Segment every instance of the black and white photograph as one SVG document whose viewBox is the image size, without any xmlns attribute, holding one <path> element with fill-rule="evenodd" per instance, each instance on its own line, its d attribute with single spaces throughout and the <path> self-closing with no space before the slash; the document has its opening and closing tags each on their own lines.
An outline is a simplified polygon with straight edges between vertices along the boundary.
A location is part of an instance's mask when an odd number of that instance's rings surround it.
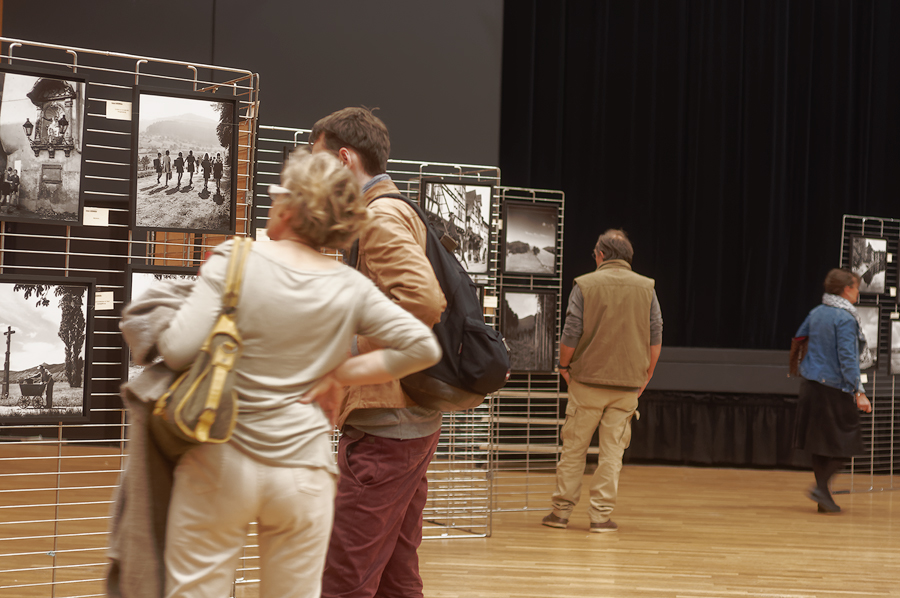
<svg viewBox="0 0 900 598">
<path fill-rule="evenodd" d="M 890 364 L 890 374 L 895 376 L 900 374 L 900 321 L 894 320 L 891 323 L 891 341 Z"/>
<path fill-rule="evenodd" d="M 30 420 L 36 421 L 81 419 L 88 415 L 91 318 L 93 307 L 94 287 L 92 279 L 53 277 L 11 276 L 0 276 L 0 328 L 2 333 L 3 369 L 0 373 L 0 423 L 19 423 Z"/>
<path fill-rule="evenodd" d="M 446 235 L 453 239 L 456 247 L 453 253 L 469 274 L 487 274 L 490 249 L 491 217 L 493 186 L 440 179 L 423 179 L 421 186 L 423 190 L 420 204 L 440 237 Z"/>
<path fill-rule="evenodd" d="M 556 311 L 557 297 L 555 291 L 506 291 L 502 293 L 500 330 L 509 346 L 511 367 L 512 371 L 527 372 L 552 372 L 556 338 Z"/>
<path fill-rule="evenodd" d="M 141 266 L 131 265 L 127 270 L 126 303 L 130 303 L 134 299 L 139 298 L 151 288 L 167 280 L 196 281 L 199 268 L 170 266 Z M 132 380 L 143 371 L 144 367 L 136 364 L 132 361 L 130 350 L 125 346 L 125 356 L 126 370 L 123 381 Z"/>
<path fill-rule="evenodd" d="M 862 325 L 862 329 L 866 339 L 869 352 L 872 359 L 873 367 L 877 367 L 878 348 L 879 336 L 879 318 L 880 308 L 876 306 L 857 306 L 857 311 Z"/>
<path fill-rule="evenodd" d="M 507 201 L 504 205 L 504 273 L 512 274 L 556 275 L 556 249 L 558 218 L 558 208 L 554 206 L 523 202 Z"/>
<path fill-rule="evenodd" d="M 234 229 L 237 177 L 236 161 L 237 152 L 236 100 L 206 94 L 180 93 L 137 88 L 135 93 L 133 123 L 133 224 L 134 228 L 173 231 L 198 231 L 210 233 L 231 233 Z"/>
<path fill-rule="evenodd" d="M 851 242 L 850 269 L 860 277 L 859 293 L 880 294 L 885 293 L 885 282 L 887 266 L 887 239 L 866 237 L 852 237 Z"/>
<path fill-rule="evenodd" d="M 86 101 L 86 79 L 74 75 L 45 73 L 38 71 L 28 72 L 4 66 L 0 70 L 0 220 L 7 221 L 39 222 L 45 224 L 79 225 L 82 221 L 83 203 L 82 187 L 84 118 Z"/>
</svg>

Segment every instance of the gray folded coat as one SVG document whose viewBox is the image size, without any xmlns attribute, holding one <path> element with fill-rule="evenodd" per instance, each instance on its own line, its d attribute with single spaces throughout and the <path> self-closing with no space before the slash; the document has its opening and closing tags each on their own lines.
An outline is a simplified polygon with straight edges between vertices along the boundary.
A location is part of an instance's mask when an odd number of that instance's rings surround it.
<svg viewBox="0 0 900 598">
<path fill-rule="evenodd" d="M 161 598 L 164 592 L 165 572 L 163 559 L 167 516 L 177 458 L 192 445 L 170 439 L 159 440 L 150 430 L 150 416 L 155 402 L 175 379 L 177 373 L 160 361 L 156 343 L 193 287 L 191 281 L 162 281 L 123 309 L 120 327 L 136 364 L 147 366 L 138 377 L 122 385 L 121 395 L 128 414 L 127 462 L 114 497 L 111 515 L 109 557 L 111 561 L 107 574 L 106 593 L 111 598 Z"/>
</svg>

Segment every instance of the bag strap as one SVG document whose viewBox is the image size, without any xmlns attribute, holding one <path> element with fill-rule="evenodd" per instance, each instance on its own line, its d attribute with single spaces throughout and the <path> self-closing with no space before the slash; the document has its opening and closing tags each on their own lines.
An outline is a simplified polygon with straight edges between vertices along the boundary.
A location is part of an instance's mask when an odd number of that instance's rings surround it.
<svg viewBox="0 0 900 598">
<path fill-rule="evenodd" d="M 427 232 L 431 226 L 424 211 L 420 206 L 404 195 L 397 193 L 390 193 L 381 195 L 373 199 L 370 204 L 376 200 L 384 197 L 402 200 L 415 211 L 425 226 Z M 458 246 L 458 242 L 449 235 L 445 223 L 444 226 L 444 231 L 442 236 L 437 236 L 438 234 L 436 227 L 432 227 L 439 242 L 451 254 L 453 254 Z"/>
<path fill-rule="evenodd" d="M 250 251 L 253 239 L 245 237 L 234 237 L 234 243 L 231 255 L 229 259 L 225 287 L 225 291 L 223 295 L 223 313 L 229 314 L 233 312 L 239 300 L 245 263 Z"/>
</svg>

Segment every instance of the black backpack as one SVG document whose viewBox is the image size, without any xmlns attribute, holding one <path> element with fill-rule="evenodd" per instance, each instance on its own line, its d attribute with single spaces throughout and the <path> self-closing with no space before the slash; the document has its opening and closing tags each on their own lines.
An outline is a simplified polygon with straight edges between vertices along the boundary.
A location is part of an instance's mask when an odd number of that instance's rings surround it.
<svg viewBox="0 0 900 598">
<path fill-rule="evenodd" d="M 474 283 L 455 256 L 444 246 L 421 208 L 402 194 L 385 194 L 377 198 L 388 197 L 403 200 L 414 209 L 427 228 L 426 254 L 447 301 L 441 320 L 432 327 L 443 352 L 442 360 L 434 366 L 401 379 L 402 388 L 418 405 L 446 412 L 471 409 L 483 402 L 485 396 L 503 388 L 509 376 L 510 368 L 508 349 L 502 335 L 484 322 L 482 307 Z M 356 255 L 351 256 L 351 265 L 356 265 Z"/>
</svg>

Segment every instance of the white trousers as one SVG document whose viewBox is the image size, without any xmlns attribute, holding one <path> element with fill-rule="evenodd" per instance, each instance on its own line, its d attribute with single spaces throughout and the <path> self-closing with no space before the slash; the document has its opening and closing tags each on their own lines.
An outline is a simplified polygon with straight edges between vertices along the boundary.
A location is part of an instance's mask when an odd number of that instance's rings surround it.
<svg viewBox="0 0 900 598">
<path fill-rule="evenodd" d="M 260 598 L 312 598 L 320 596 L 323 567 L 332 525 L 335 481 L 328 471 L 318 468 L 273 467 L 258 462 L 227 443 L 200 445 L 187 452 L 177 465 L 167 524 L 165 555 L 166 577 L 165 598 L 222 598 L 229 595 L 250 522 L 257 520 L 261 575 Z"/>
</svg>

